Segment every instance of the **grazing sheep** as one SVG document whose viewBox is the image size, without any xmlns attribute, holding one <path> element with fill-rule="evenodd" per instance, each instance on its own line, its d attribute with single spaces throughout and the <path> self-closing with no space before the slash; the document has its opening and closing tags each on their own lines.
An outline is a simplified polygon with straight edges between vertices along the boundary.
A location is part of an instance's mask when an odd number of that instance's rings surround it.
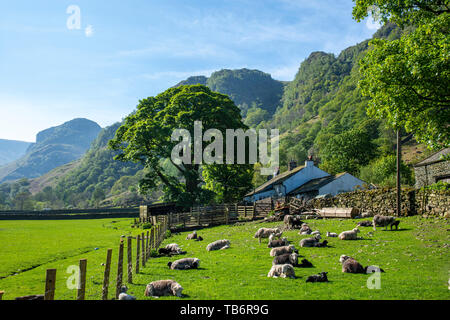
<svg viewBox="0 0 450 320">
<path fill-rule="evenodd" d="M 396 221 L 394 216 L 389 216 L 375 215 L 373 218 L 373 229 L 376 230 L 376 226 L 385 227 L 385 230 L 387 230 L 387 227 L 390 226 L 392 231 L 392 227 L 395 221 Z M 398 223 L 395 225 L 397 229 L 398 227 Z"/>
<path fill-rule="evenodd" d="M 218 240 L 211 243 L 207 245 L 206 250 L 209 251 L 226 249 L 230 247 L 230 241 L 225 239 L 221 240 Z"/>
<path fill-rule="evenodd" d="M 168 262 L 168 267 L 171 269 L 175 270 L 175 269 L 179 270 L 196 269 L 199 267 L 200 260 L 197 258 L 184 258 L 175 261 L 172 263 L 173 262 Z"/>
<path fill-rule="evenodd" d="M 385 272 L 384 270 L 376 266 L 368 266 L 364 267 L 358 262 L 353 258 L 342 254 L 339 260 L 341 262 L 342 266 L 342 272 L 351 273 L 368 273 L 368 271 L 373 273 L 374 272 Z"/>
<path fill-rule="evenodd" d="M 278 265 L 273 265 L 271 269 L 268 274 L 268 277 L 272 277 L 276 278 L 278 277 L 287 278 L 285 277 L 295 278 L 295 272 L 293 266 L 289 264 L 276 264 Z"/>
<path fill-rule="evenodd" d="M 290 246 L 285 246 L 274 248 L 270 251 L 270 256 L 274 257 L 277 256 L 288 253 L 290 254 L 297 251 L 293 245 L 288 245 Z"/>
<path fill-rule="evenodd" d="M 268 248 L 273 248 L 277 247 L 286 246 L 290 243 L 289 242 L 286 237 L 284 237 L 281 239 L 276 240 L 272 240 L 272 236 L 274 235 L 272 235 L 269 237 Z"/>
<path fill-rule="evenodd" d="M 290 264 L 295 267 L 296 266 L 298 265 L 298 254 L 294 252 L 295 253 L 289 254 L 288 253 L 277 256 L 273 259 L 272 265 Z"/>
<path fill-rule="evenodd" d="M 296 268 L 297 267 L 306 268 L 313 267 L 313 264 L 306 259 L 302 259 L 301 264 L 297 264 Z"/>
<path fill-rule="evenodd" d="M 194 231 L 193 232 L 187 235 L 186 240 L 198 239 L 197 238 L 197 233 L 198 232 Z"/>
<path fill-rule="evenodd" d="M 261 228 L 255 233 L 254 238 L 259 238 L 259 243 L 261 243 L 261 238 L 267 238 L 272 234 L 274 234 L 275 237 L 280 238 L 282 234 L 282 231 L 278 228 Z"/>
<path fill-rule="evenodd" d="M 301 226 L 299 233 L 300 235 L 307 234 L 311 234 L 312 230 L 310 229 L 309 225 L 308 225 L 305 223 L 304 222 Z"/>
<path fill-rule="evenodd" d="M 365 227 L 369 227 L 374 225 L 373 224 L 372 221 L 368 220 L 364 221 L 362 221 L 357 223 L 357 226 Z"/>
<path fill-rule="evenodd" d="M 353 230 L 349 231 L 344 231 L 339 234 L 339 239 L 344 240 L 356 240 L 357 238 L 357 233 L 359 233 L 360 232 L 358 228 L 354 228 Z"/>
<path fill-rule="evenodd" d="M 336 233 L 331 233 L 327 231 L 327 232 L 326 236 L 329 237 L 338 237 L 338 234 Z"/>
<path fill-rule="evenodd" d="M 182 292 L 183 288 L 180 284 L 175 281 L 171 280 L 159 280 L 149 283 L 146 287 L 145 292 L 145 296 L 154 296 L 158 297 L 161 296 L 172 295 L 180 297 L 182 297 Z"/>
<path fill-rule="evenodd" d="M 300 216 L 298 215 L 286 215 L 283 220 L 285 225 L 286 229 L 293 229 L 301 227 L 301 225 L 304 223 L 300 220 Z"/>
<path fill-rule="evenodd" d="M 136 300 L 136 297 L 132 296 L 128 294 L 127 293 L 128 288 L 126 286 L 122 286 L 120 290 L 120 293 L 118 297 L 118 300 Z"/>
<path fill-rule="evenodd" d="M 321 240 L 321 236 L 319 235 L 314 236 L 316 237 L 310 238 L 306 238 L 301 240 L 300 243 L 300 247 L 315 247 L 317 243 L 319 243 L 320 238 Z"/>
<path fill-rule="evenodd" d="M 322 243 L 318 242 L 313 246 L 317 247 L 327 247 L 328 241 L 326 240 L 325 239 Z"/>
<path fill-rule="evenodd" d="M 329 282 L 327 277 L 327 273 L 329 272 L 322 272 L 316 275 L 309 276 L 306 281 L 307 282 Z"/>
</svg>

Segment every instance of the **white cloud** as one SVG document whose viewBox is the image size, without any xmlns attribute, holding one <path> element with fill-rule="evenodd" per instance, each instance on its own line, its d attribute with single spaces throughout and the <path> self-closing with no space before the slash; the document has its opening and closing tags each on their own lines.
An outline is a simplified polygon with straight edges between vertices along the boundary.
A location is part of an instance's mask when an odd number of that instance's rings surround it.
<svg viewBox="0 0 450 320">
<path fill-rule="evenodd" d="M 94 33 L 94 30 L 92 25 L 88 25 L 85 29 L 85 36 L 88 37 L 92 37 Z"/>
<path fill-rule="evenodd" d="M 381 27 L 381 23 L 380 22 L 375 20 L 370 14 L 367 19 L 365 24 L 368 29 L 371 30 L 377 30 Z"/>
</svg>

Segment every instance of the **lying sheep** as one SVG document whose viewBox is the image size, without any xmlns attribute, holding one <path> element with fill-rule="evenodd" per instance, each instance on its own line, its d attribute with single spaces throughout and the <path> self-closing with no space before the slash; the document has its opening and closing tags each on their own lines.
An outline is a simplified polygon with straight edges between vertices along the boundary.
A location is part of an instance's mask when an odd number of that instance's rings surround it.
<svg viewBox="0 0 450 320">
<path fill-rule="evenodd" d="M 376 226 L 385 227 L 385 230 L 387 230 L 387 227 L 390 226 L 392 231 L 392 226 L 395 225 L 396 229 L 398 229 L 398 223 L 394 224 L 396 222 L 395 217 L 391 216 L 389 216 L 375 215 L 373 218 L 373 229 L 376 230 Z"/>
<path fill-rule="evenodd" d="M 353 258 L 342 254 L 339 260 L 341 262 L 342 266 L 342 272 L 349 273 L 363 273 L 378 272 L 385 272 L 384 270 L 376 266 L 368 266 L 364 267 L 358 262 Z"/>
<path fill-rule="evenodd" d="M 372 221 L 366 220 L 367 221 L 362 221 L 357 223 L 357 226 L 366 227 L 368 227 L 373 226 L 373 225 Z"/>
<path fill-rule="evenodd" d="M 328 241 L 326 240 L 325 239 L 322 243 L 318 242 L 313 246 L 315 247 L 327 247 Z"/>
<path fill-rule="evenodd" d="M 278 265 L 273 265 L 271 269 L 268 274 L 268 277 L 272 277 L 276 278 L 278 277 L 287 278 L 285 277 L 295 278 L 295 272 L 293 266 L 289 264 L 276 264 Z"/>
<path fill-rule="evenodd" d="M 313 267 L 313 264 L 306 259 L 302 259 L 301 264 L 297 264 L 296 267 L 306 268 Z"/>
<path fill-rule="evenodd" d="M 220 250 L 230 248 L 230 241 L 225 239 L 221 240 L 218 240 L 211 243 L 207 245 L 206 249 L 207 251 Z"/>
<path fill-rule="evenodd" d="M 172 243 L 167 245 L 163 248 L 159 248 L 157 252 L 161 255 L 172 255 L 185 254 L 186 252 L 187 251 L 182 251 L 181 247 L 179 247 L 179 245 L 175 243 Z"/>
<path fill-rule="evenodd" d="M 198 236 L 195 240 L 196 241 L 203 241 L 203 240 L 202 236 Z"/>
<path fill-rule="evenodd" d="M 309 225 L 308 225 L 305 223 L 303 223 L 300 229 L 299 233 L 300 235 L 307 234 L 311 234 L 312 230 L 310 229 Z"/>
<path fill-rule="evenodd" d="M 344 231 L 339 234 L 339 239 L 344 240 L 356 240 L 357 238 L 357 233 L 359 233 L 360 232 L 358 228 L 354 228 L 353 230 L 349 231 Z"/>
<path fill-rule="evenodd" d="M 172 263 L 173 262 L 168 262 L 168 267 L 173 270 L 178 270 L 197 269 L 199 266 L 200 260 L 197 258 L 184 258 L 175 261 Z"/>
<path fill-rule="evenodd" d="M 304 223 L 300 220 L 300 216 L 298 215 L 285 215 L 284 220 L 283 219 L 286 229 L 293 229 L 301 227 L 301 225 Z"/>
<path fill-rule="evenodd" d="M 327 232 L 326 236 L 329 237 L 338 237 L 338 234 L 336 233 L 331 233 L 327 231 Z"/>
<path fill-rule="evenodd" d="M 146 287 L 145 292 L 145 296 L 153 296 L 155 297 L 171 295 L 182 297 L 182 292 L 183 288 L 180 284 L 175 281 L 171 280 L 159 280 L 149 283 Z"/>
<path fill-rule="evenodd" d="M 127 286 L 122 286 L 120 289 L 120 294 L 119 292 L 118 300 L 136 300 L 136 297 L 132 296 L 128 294 L 127 295 L 127 290 L 128 290 Z"/>
<path fill-rule="evenodd" d="M 306 281 L 307 282 L 329 282 L 327 277 L 327 273 L 329 272 L 322 272 L 316 275 L 309 276 Z"/>
<path fill-rule="evenodd" d="M 273 260 L 272 265 L 290 264 L 290 265 L 294 266 L 294 267 L 298 265 L 298 259 L 299 255 L 295 252 L 291 254 L 288 253 L 276 256 L 275 257 Z"/>
<path fill-rule="evenodd" d="M 319 235 L 314 236 L 316 237 L 310 238 L 306 238 L 301 240 L 300 243 L 300 247 L 315 247 L 317 243 L 319 243 L 321 236 Z"/>
<path fill-rule="evenodd" d="M 268 238 L 272 233 L 275 237 L 280 238 L 282 234 L 282 231 L 278 228 L 261 228 L 259 229 L 258 229 L 254 236 L 254 238 L 258 238 L 259 239 L 259 243 L 261 243 L 261 238 Z"/>
<path fill-rule="evenodd" d="M 285 246 L 274 248 L 270 251 L 270 256 L 274 257 L 277 256 L 288 253 L 290 254 L 297 251 L 293 245 L 288 245 L 290 246 Z"/>
<path fill-rule="evenodd" d="M 194 230 L 193 232 L 187 235 L 186 240 L 198 239 L 197 238 L 197 232 Z"/>
<path fill-rule="evenodd" d="M 269 238 L 268 247 L 269 248 L 273 248 L 278 247 L 285 246 L 289 244 L 289 242 L 286 237 L 284 237 L 281 239 L 276 240 L 272 240 L 273 236 L 272 234 Z"/>
<path fill-rule="evenodd" d="M 315 236 L 316 235 L 320 235 L 320 231 L 318 230 L 312 232 L 309 234 Z"/>
</svg>

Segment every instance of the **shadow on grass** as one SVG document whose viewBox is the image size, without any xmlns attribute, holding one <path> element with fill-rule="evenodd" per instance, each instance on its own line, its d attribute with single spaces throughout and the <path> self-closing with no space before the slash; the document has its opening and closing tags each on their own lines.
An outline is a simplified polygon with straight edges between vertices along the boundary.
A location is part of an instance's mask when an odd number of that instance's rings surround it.
<svg viewBox="0 0 450 320">
<path fill-rule="evenodd" d="M 394 229 L 393 230 L 387 229 L 388 230 L 383 229 L 380 231 L 387 231 L 391 232 L 392 230 L 392 232 L 401 231 L 405 231 L 414 230 L 411 228 L 399 228 L 398 230 Z"/>
</svg>

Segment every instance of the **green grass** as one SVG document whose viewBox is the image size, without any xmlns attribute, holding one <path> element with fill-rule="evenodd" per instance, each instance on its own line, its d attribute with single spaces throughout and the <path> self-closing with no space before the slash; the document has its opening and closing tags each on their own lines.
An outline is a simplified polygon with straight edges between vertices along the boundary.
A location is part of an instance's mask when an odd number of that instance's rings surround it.
<svg viewBox="0 0 450 320">
<path fill-rule="evenodd" d="M 297 279 L 267 278 L 272 263 L 266 238 L 260 245 L 253 235 L 259 227 L 274 227 L 281 223 L 248 223 L 237 226 L 220 226 L 197 231 L 205 240 L 200 242 L 184 240 L 187 233 L 174 234 L 162 244 L 176 242 L 189 253 L 183 256 L 150 258 L 140 274 L 134 276 L 134 283 L 128 285 L 130 293 L 141 299 L 155 299 L 144 295 L 145 286 L 152 281 L 171 278 L 183 285 L 185 297 L 162 297 L 158 299 L 351 299 L 449 299 L 449 275 L 450 271 L 448 221 L 444 219 L 427 219 L 419 217 L 401 218 L 400 231 L 386 231 L 380 227 L 371 236 L 372 228 L 361 228 L 360 236 L 365 240 L 345 241 L 328 237 L 330 248 L 299 248 L 299 240 L 307 236 L 298 235 L 298 231 L 290 231 L 283 233 L 299 250 L 299 254 L 313 263 L 315 268 L 295 268 Z M 4 299 L 11 299 L 20 295 L 42 293 L 46 268 L 57 268 L 57 280 L 56 299 L 74 299 L 76 293 L 66 288 L 65 283 L 69 274 L 65 273 L 67 266 L 78 263 L 79 258 L 88 258 L 87 299 L 99 299 L 101 295 L 101 284 L 103 276 L 103 268 L 100 264 L 104 261 L 107 248 L 114 248 L 111 286 L 115 283 L 118 237 L 122 234 L 143 232 L 130 229 L 131 221 L 126 219 L 119 219 L 113 225 L 110 220 L 60 221 L 0 221 L 0 238 L 2 245 L 0 253 L 1 268 L 0 277 L 28 267 L 34 263 L 42 263 L 39 267 L 0 280 L 0 290 L 6 290 Z M 341 254 L 351 255 L 364 265 L 378 265 L 387 272 L 381 274 L 381 289 L 368 289 L 366 283 L 370 275 L 342 273 L 339 258 Z M 355 220 L 329 220 L 308 220 L 313 230 L 319 229 L 325 236 L 326 231 L 339 232 L 352 229 L 357 224 Z M 198 257 L 201 261 L 199 270 L 169 270 L 166 263 L 182 257 Z M 226 250 L 207 252 L 205 248 L 207 244 L 218 239 L 230 239 L 232 248 Z M 306 277 L 327 270 L 330 283 L 305 283 Z M 113 296 L 114 288 L 111 289 L 109 297 Z"/>
</svg>

